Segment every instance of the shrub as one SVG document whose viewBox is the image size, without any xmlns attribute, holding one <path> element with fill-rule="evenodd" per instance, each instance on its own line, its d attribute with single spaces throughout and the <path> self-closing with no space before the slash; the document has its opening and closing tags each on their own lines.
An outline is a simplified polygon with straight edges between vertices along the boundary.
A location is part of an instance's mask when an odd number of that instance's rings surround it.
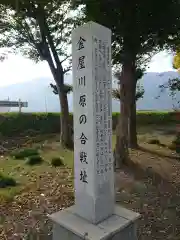
<svg viewBox="0 0 180 240">
<path fill-rule="evenodd" d="M 18 136 L 23 133 L 27 135 L 26 131 L 29 129 L 33 129 L 35 136 L 38 130 L 39 134 L 44 134 L 55 133 L 60 131 L 60 127 L 59 120 L 60 114 L 58 113 L 20 113 L 22 114 L 16 113 L 8 113 L 6 114 L 0 114 L 0 120 L 3 119 L 3 121 L 1 125 L 0 126 L 0 132 L 1 132 L 3 136 Z M 30 135 L 33 135 L 32 131 Z"/>
<path fill-rule="evenodd" d="M 60 157 L 54 157 L 53 159 L 52 157 L 51 164 L 51 165 L 55 167 L 62 166 L 64 165 L 63 159 Z"/>
<path fill-rule="evenodd" d="M 22 135 L 30 135 L 32 136 L 37 134 L 47 134 L 56 133 L 60 132 L 60 128 L 59 119 L 61 115 L 58 113 L 20 113 L 22 114 L 16 113 L 5 113 L 7 114 L 2 113 L 0 116 L 0 131 L 3 136 L 10 136 L 10 137 Z M 175 112 L 143 111 L 137 111 L 137 124 L 140 125 L 155 124 L 157 125 L 177 123 L 177 113 Z M 120 114 L 116 112 L 112 114 L 113 122 L 112 120 L 113 126 L 113 130 L 115 130 L 117 125 Z M 73 116 L 74 115 L 70 114 L 70 123 L 73 124 Z"/>
<path fill-rule="evenodd" d="M 175 149 L 176 151 L 176 145 L 174 144 L 170 144 L 168 147 L 169 149 L 174 151 Z"/>
<path fill-rule="evenodd" d="M 41 156 L 37 155 L 32 155 L 34 156 L 29 156 L 26 161 L 26 164 L 30 165 L 34 165 L 41 164 L 43 160 Z"/>
<path fill-rule="evenodd" d="M 176 138 L 173 140 L 171 146 L 170 146 L 172 150 L 175 150 L 177 154 L 178 153 L 179 155 L 180 151 L 180 134 L 177 134 Z"/>
<path fill-rule="evenodd" d="M 1 174 L 0 175 L 0 188 L 12 187 L 17 185 L 16 181 L 12 178 L 7 176 L 5 176 Z"/>
<path fill-rule="evenodd" d="M 11 156 L 16 159 L 24 159 L 30 156 L 38 155 L 39 154 L 37 149 L 29 148 L 31 149 L 25 149 L 17 150 L 11 153 Z"/>
<path fill-rule="evenodd" d="M 160 143 L 159 142 L 159 146 L 163 147 L 167 147 L 166 144 Z"/>
<path fill-rule="evenodd" d="M 172 144 L 179 145 L 180 145 L 180 135 L 178 134 L 177 133 L 176 137 L 172 142 Z"/>
<path fill-rule="evenodd" d="M 157 139 L 152 139 L 147 142 L 150 144 L 152 144 L 161 145 L 160 141 Z"/>
</svg>

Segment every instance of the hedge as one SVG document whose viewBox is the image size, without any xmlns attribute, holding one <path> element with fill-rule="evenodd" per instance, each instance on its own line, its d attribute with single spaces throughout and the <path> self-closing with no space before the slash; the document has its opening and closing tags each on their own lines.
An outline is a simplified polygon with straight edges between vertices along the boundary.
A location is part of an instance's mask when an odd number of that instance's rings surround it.
<svg viewBox="0 0 180 240">
<path fill-rule="evenodd" d="M 172 124 L 176 124 L 177 122 L 177 112 L 173 111 L 174 112 L 169 112 L 147 111 L 141 111 L 137 112 L 137 125 L 143 125 L 154 124 L 159 125 Z M 113 113 L 113 128 L 114 130 L 116 126 L 118 121 L 119 113 Z M 180 122 L 180 117 L 179 119 L 179 124 Z"/>
<path fill-rule="evenodd" d="M 60 132 L 60 113 L 8 113 L 4 114 L 0 114 L 0 131 L 1 135 L 6 136 L 15 136 L 23 134 L 33 134 L 37 133 L 44 134 L 55 133 Z M 159 125 L 166 124 L 176 124 L 177 120 L 177 112 L 152 112 L 137 112 L 137 124 L 140 125 L 155 124 Z M 113 128 L 114 130 L 118 121 L 119 113 L 113 113 Z M 73 116 L 74 115 L 70 114 L 71 125 L 73 121 Z"/>
</svg>

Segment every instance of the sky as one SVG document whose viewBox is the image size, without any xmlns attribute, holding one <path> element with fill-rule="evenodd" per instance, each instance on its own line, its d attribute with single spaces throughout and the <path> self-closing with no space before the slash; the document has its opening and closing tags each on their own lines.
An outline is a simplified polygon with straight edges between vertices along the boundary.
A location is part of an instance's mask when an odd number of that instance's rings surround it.
<svg viewBox="0 0 180 240">
<path fill-rule="evenodd" d="M 5 62 L 0 63 L 0 87 L 22 82 L 29 81 L 36 79 L 45 77 L 49 77 L 52 78 L 52 76 L 47 63 L 45 62 L 35 63 L 30 60 L 23 57 L 19 55 L 9 55 L 7 60 L 3 61 Z M 173 56 L 165 51 L 159 53 L 153 57 L 151 61 L 147 70 L 149 72 L 157 72 L 174 71 L 172 67 L 172 62 Z"/>
</svg>

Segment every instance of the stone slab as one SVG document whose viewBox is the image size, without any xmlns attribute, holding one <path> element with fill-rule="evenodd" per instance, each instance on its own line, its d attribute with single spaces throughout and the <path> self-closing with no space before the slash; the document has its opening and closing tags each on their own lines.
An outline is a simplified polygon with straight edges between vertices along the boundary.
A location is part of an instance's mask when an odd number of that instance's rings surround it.
<svg viewBox="0 0 180 240">
<path fill-rule="evenodd" d="M 115 200 L 114 193 L 114 174 L 112 150 L 112 80 L 111 57 L 111 30 L 103 26 L 93 22 L 89 22 L 79 27 L 72 32 L 72 59 L 73 81 L 73 105 L 74 113 L 73 117 L 74 123 L 74 173 L 75 199 L 76 211 L 78 215 L 94 224 L 102 221 L 114 213 L 114 204 Z"/>
<path fill-rule="evenodd" d="M 112 216 L 98 224 L 95 225 L 80 217 L 76 214 L 74 206 L 70 207 L 65 210 L 52 214 L 50 218 L 53 222 L 53 240 L 78 240 L 82 239 L 91 240 L 121 240 L 137 240 L 136 231 L 137 225 L 137 221 L 140 217 L 139 214 L 126 209 L 118 205 L 115 208 L 114 214 Z"/>
</svg>

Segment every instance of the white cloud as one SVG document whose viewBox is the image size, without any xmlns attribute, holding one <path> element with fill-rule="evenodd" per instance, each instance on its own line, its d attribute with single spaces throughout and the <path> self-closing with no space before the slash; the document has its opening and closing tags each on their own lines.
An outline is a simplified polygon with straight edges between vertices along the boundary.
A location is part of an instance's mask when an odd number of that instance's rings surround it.
<svg viewBox="0 0 180 240">
<path fill-rule="evenodd" d="M 149 65 L 149 68 L 146 70 L 149 72 L 161 72 L 170 71 L 174 71 L 173 66 L 172 68 L 173 55 L 168 53 L 167 51 L 164 51 L 159 53 L 154 56 L 153 57 Z"/>
<path fill-rule="evenodd" d="M 46 62 L 41 62 L 37 64 L 30 60 L 18 55 L 9 55 L 7 60 L 3 61 L 5 62 L 0 63 L 0 86 L 8 85 L 16 83 L 21 82 L 29 81 L 35 78 L 42 77 L 47 77 L 52 76 L 49 68 Z"/>
</svg>

